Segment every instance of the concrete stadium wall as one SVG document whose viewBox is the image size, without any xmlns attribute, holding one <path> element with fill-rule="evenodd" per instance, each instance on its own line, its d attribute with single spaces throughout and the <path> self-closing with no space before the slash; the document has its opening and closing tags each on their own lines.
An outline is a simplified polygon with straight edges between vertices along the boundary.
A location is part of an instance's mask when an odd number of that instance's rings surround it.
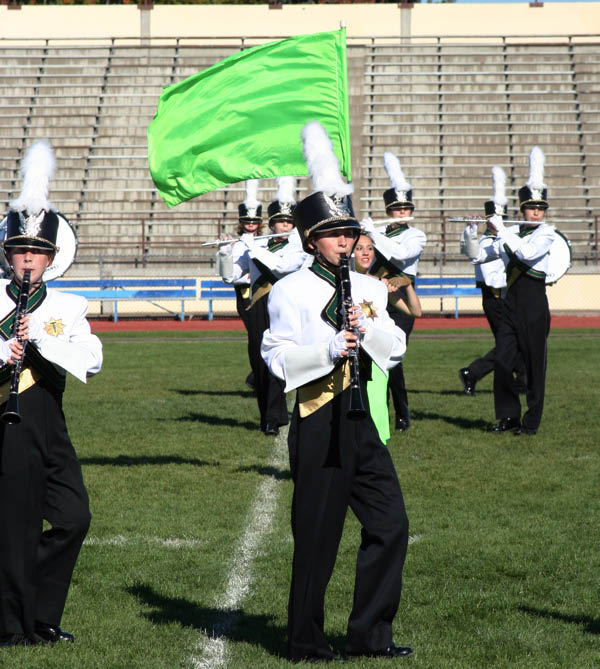
<svg viewBox="0 0 600 669">
<path fill-rule="evenodd" d="M 443 35 L 535 35 L 541 37 L 551 35 L 582 35 L 600 31 L 600 3 L 553 3 L 532 7 L 525 2 L 517 4 L 418 4 L 411 9 L 402 8 L 399 4 L 285 5 L 278 9 L 269 9 L 269 5 L 158 5 L 150 10 L 140 10 L 136 5 L 108 6 L 25 6 L 15 10 L 0 4 L 0 39 L 36 38 L 72 39 L 81 38 L 187 36 L 284 36 L 336 29 L 342 20 L 346 21 L 349 36 L 354 38 L 378 35 L 428 36 Z"/>
</svg>

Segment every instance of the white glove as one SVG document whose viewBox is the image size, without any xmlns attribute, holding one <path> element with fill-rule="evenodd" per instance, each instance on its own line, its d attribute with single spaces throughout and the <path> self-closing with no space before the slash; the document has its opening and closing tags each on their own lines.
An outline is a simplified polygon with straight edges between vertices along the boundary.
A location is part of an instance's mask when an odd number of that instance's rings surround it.
<svg viewBox="0 0 600 669">
<path fill-rule="evenodd" d="M 376 232 L 376 229 L 373 220 L 369 217 L 363 219 L 360 223 L 361 228 L 363 233 L 368 235 Z"/>
<path fill-rule="evenodd" d="M 0 340 L 0 362 L 2 365 L 6 365 L 8 360 L 12 356 L 12 352 L 10 348 L 10 343 L 14 341 L 14 337 L 8 340 L 9 341 Z"/>
<path fill-rule="evenodd" d="M 246 247 L 250 250 L 253 248 L 255 240 L 253 234 L 249 233 L 243 233 L 240 238 L 242 242 L 246 245 Z"/>
<path fill-rule="evenodd" d="M 491 223 L 498 232 L 505 230 L 504 222 L 502 216 L 498 215 L 494 215 L 489 219 L 489 223 Z"/>
<path fill-rule="evenodd" d="M 343 353 L 347 350 L 347 343 L 345 337 L 345 331 L 340 331 L 332 337 L 329 343 L 329 353 L 331 361 L 335 363 L 341 358 Z"/>
<path fill-rule="evenodd" d="M 28 340 L 35 344 L 38 348 L 41 346 L 43 339 L 48 336 L 42 324 L 35 318 L 35 314 L 32 313 L 29 317 L 28 326 Z"/>
<path fill-rule="evenodd" d="M 477 239 L 477 225 L 474 223 L 469 223 L 464 230 L 460 242 L 460 252 L 470 259 L 476 258 L 479 253 L 479 247 Z"/>
<path fill-rule="evenodd" d="M 369 319 L 361 309 L 354 314 L 358 317 L 358 332 L 359 340 L 362 341 L 371 327 L 373 323 L 372 319 Z"/>
<path fill-rule="evenodd" d="M 229 243 L 228 244 L 224 244 L 220 246 L 219 247 L 217 253 L 222 256 L 232 255 L 232 245 L 233 244 Z"/>
</svg>

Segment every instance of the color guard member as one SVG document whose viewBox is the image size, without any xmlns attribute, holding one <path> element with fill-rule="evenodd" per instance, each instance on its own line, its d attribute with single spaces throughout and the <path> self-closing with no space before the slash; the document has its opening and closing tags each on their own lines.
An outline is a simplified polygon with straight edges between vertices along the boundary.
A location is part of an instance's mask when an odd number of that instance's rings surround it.
<svg viewBox="0 0 600 669">
<path fill-rule="evenodd" d="M 370 271 L 372 274 L 392 280 L 402 277 L 414 284 L 417 273 L 419 259 L 426 245 L 426 234 L 402 220 L 411 217 L 414 210 L 414 205 L 411 185 L 406 179 L 396 155 L 387 151 L 384 155 L 384 165 L 392 184 L 392 188 L 386 190 L 383 195 L 387 216 L 399 220 L 387 226 L 384 233 L 378 231 L 370 218 L 361 222 L 362 229 L 373 241 L 376 251 L 376 260 Z M 389 385 L 396 415 L 395 428 L 400 431 L 408 430 L 410 423 L 410 414 L 402 361 L 390 372 Z M 390 306 L 388 310 L 393 320 L 405 333 L 408 340 L 414 325 L 414 317 Z M 400 288 L 400 296 L 408 302 L 405 288 Z"/>
</svg>

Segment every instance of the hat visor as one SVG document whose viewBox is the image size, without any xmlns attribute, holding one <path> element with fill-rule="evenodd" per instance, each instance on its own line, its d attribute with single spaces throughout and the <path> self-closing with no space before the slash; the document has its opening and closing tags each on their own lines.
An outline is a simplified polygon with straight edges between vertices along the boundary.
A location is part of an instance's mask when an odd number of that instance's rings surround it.
<svg viewBox="0 0 600 669">
<path fill-rule="evenodd" d="M 254 223 L 259 224 L 262 222 L 262 218 L 260 217 L 239 216 L 239 222 L 246 223 Z"/>
<path fill-rule="evenodd" d="M 527 208 L 537 208 L 545 210 L 549 208 L 548 202 L 541 200 L 542 201 L 531 200 L 520 203 L 520 209 L 521 211 Z"/>
<path fill-rule="evenodd" d="M 407 209 L 414 210 L 415 206 L 412 202 L 407 201 L 403 202 L 393 202 L 386 206 L 386 211 L 390 211 L 402 209 Z"/>
<path fill-rule="evenodd" d="M 32 249 L 38 249 L 48 251 L 57 252 L 57 247 L 53 243 L 47 240 L 39 238 L 34 238 L 22 236 L 16 236 L 4 241 L 3 245 L 5 249 L 23 248 Z"/>
</svg>

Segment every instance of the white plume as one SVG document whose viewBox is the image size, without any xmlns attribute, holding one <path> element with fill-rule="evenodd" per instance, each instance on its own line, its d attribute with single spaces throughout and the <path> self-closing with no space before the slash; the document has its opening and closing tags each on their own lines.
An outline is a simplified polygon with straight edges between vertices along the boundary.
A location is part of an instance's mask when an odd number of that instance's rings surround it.
<svg viewBox="0 0 600 669">
<path fill-rule="evenodd" d="M 21 169 L 23 182 L 20 196 L 9 204 L 12 210 L 21 212 L 26 211 L 30 215 L 37 215 L 43 210 L 48 211 L 54 209 L 48 199 L 49 183 L 56 169 L 56 163 L 52 148 L 48 140 L 37 140 L 27 151 L 24 157 Z"/>
<path fill-rule="evenodd" d="M 278 190 L 276 199 L 280 202 L 294 204 L 295 200 L 296 178 L 292 176 L 286 176 L 282 177 L 278 177 L 277 180 Z"/>
<path fill-rule="evenodd" d="M 246 197 L 243 203 L 249 211 L 251 209 L 256 209 L 260 206 L 261 202 L 257 199 L 258 189 L 258 181 L 259 180 L 255 179 L 245 181 L 246 189 Z"/>
<path fill-rule="evenodd" d="M 527 182 L 527 186 L 531 189 L 542 190 L 546 186 L 544 183 L 544 169 L 545 157 L 541 148 L 535 145 L 531 150 L 529 159 L 530 169 L 529 181 Z"/>
<path fill-rule="evenodd" d="M 384 152 L 384 166 L 386 171 L 395 190 L 405 192 L 411 190 L 411 185 L 407 180 L 403 172 L 398 158 L 391 152 Z"/>
<path fill-rule="evenodd" d="M 493 196 L 493 200 L 495 204 L 503 206 L 507 205 L 508 201 L 505 193 L 506 179 L 506 175 L 504 171 L 501 167 L 495 166 L 492 169 Z"/>
<path fill-rule="evenodd" d="M 341 175 L 337 158 L 334 153 L 330 138 L 320 123 L 313 121 L 306 124 L 302 130 L 303 149 L 308 169 L 315 191 L 320 191 L 329 197 L 336 196 L 341 198 L 351 194 L 354 189 L 353 185 L 344 182 Z"/>
</svg>

